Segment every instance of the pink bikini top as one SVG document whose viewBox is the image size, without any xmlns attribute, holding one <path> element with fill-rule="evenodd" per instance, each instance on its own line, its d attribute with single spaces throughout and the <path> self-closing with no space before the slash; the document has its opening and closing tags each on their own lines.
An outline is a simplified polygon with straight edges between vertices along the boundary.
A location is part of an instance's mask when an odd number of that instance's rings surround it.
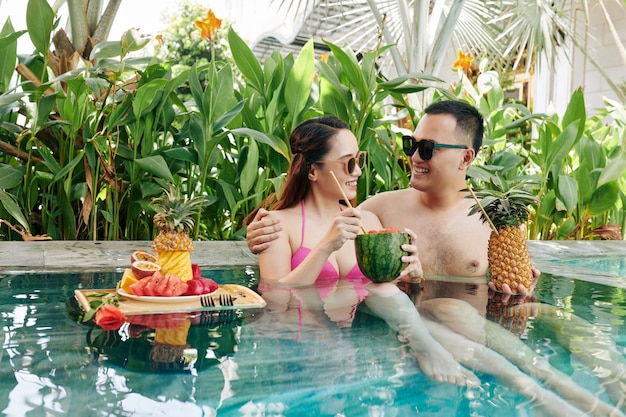
<svg viewBox="0 0 626 417">
<path fill-rule="evenodd" d="M 320 293 L 321 298 L 325 299 L 328 294 L 333 289 L 333 285 L 339 280 L 339 273 L 331 263 L 327 260 L 316 280 L 315 285 Z M 305 230 L 305 212 L 304 199 L 301 203 L 302 219 L 301 244 L 298 250 L 292 255 L 291 262 L 291 268 L 292 270 L 301 264 L 311 251 L 311 249 L 303 246 Z M 355 284 L 355 288 L 360 287 L 370 282 L 363 274 L 356 263 L 353 268 L 343 278 Z M 363 300 L 361 294 L 359 299 Z"/>
</svg>

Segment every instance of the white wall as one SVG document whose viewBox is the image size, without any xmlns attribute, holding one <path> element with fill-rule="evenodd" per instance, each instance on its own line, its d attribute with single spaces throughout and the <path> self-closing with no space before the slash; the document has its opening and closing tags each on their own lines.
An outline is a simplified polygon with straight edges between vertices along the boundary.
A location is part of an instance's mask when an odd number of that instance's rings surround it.
<svg viewBox="0 0 626 417">
<path fill-rule="evenodd" d="M 570 59 L 562 58 L 558 67 L 554 72 L 543 71 L 539 68 L 535 82 L 535 94 L 534 111 L 539 112 L 554 110 L 562 115 L 573 91 L 582 86 L 585 96 L 585 101 L 589 114 L 595 113 L 594 109 L 604 107 L 603 96 L 617 101 L 617 96 L 604 79 L 598 70 L 585 55 L 576 48 L 572 48 Z M 588 52 L 601 66 L 602 70 L 607 73 L 615 84 L 626 85 L 626 65 L 622 59 L 617 44 L 610 31 L 597 2 L 591 1 L 590 5 L 588 25 L 584 21 L 584 13 L 580 10 L 576 11 L 577 29 L 584 46 Z M 605 5 L 609 15 L 623 45 L 626 47 L 626 9 L 615 1 L 607 0 Z"/>
</svg>

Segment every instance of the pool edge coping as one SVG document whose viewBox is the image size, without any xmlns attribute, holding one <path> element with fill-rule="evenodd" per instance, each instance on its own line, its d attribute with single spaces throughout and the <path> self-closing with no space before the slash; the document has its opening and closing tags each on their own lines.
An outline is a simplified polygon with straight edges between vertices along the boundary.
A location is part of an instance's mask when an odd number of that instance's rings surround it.
<svg viewBox="0 0 626 417">
<path fill-rule="evenodd" d="M 120 271 L 129 266 L 131 251 L 140 249 L 151 250 L 151 241 L 36 241 L 32 242 L 12 241 L 0 241 L 0 273 L 39 272 L 95 272 Z M 532 262 L 540 271 L 558 275 L 562 274 L 563 265 L 574 259 L 598 257 L 615 257 L 626 258 L 626 241 L 548 241 L 530 240 L 528 244 Z M 249 251 L 246 241 L 194 241 L 195 250 L 191 254 L 192 262 L 205 269 L 236 266 L 243 267 L 256 267 L 259 259 Z M 595 273 L 591 270 L 583 268 L 571 268 L 566 277 L 601 283 L 606 285 L 626 287 L 626 280 L 616 280 L 616 275 Z"/>
</svg>

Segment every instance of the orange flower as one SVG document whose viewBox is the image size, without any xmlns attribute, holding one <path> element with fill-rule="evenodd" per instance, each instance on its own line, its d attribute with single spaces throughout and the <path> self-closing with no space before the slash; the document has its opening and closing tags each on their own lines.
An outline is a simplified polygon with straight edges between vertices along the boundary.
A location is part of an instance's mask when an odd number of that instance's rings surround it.
<svg viewBox="0 0 626 417">
<path fill-rule="evenodd" d="M 472 63 L 473 59 L 470 55 L 466 55 L 461 51 L 459 51 L 457 56 L 457 60 L 453 63 L 452 68 L 454 70 L 459 69 L 459 68 L 465 71 L 469 71 L 471 66 L 471 61 Z"/>
<path fill-rule="evenodd" d="M 329 54 L 327 53 L 322 53 L 320 57 L 320 61 L 321 61 L 325 63 L 327 63 L 329 58 Z"/>
<path fill-rule="evenodd" d="M 207 39 L 212 43 L 215 31 L 221 27 L 222 20 L 217 18 L 210 8 L 207 13 L 207 17 L 202 20 L 197 20 L 193 23 L 201 30 L 201 35 L 202 39 Z"/>
<path fill-rule="evenodd" d="M 96 312 L 94 322 L 99 326 L 106 331 L 119 329 L 126 321 L 126 316 L 115 306 L 111 304 L 105 304 L 100 307 Z"/>
</svg>

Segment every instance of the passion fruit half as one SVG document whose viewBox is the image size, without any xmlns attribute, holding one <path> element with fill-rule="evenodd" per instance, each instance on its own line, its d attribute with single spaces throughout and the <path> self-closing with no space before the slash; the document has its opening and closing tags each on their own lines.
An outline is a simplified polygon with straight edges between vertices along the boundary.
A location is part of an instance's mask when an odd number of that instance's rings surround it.
<svg viewBox="0 0 626 417">
<path fill-rule="evenodd" d="M 139 280 L 145 278 L 152 276 L 155 272 L 161 270 L 161 266 L 155 262 L 138 260 L 131 264 L 131 269 L 135 277 Z"/>
<path fill-rule="evenodd" d="M 157 260 L 156 256 L 149 252 L 142 250 L 137 250 L 131 253 L 131 266 L 134 262 L 139 261 L 147 261 L 156 263 L 158 261 Z"/>
</svg>

